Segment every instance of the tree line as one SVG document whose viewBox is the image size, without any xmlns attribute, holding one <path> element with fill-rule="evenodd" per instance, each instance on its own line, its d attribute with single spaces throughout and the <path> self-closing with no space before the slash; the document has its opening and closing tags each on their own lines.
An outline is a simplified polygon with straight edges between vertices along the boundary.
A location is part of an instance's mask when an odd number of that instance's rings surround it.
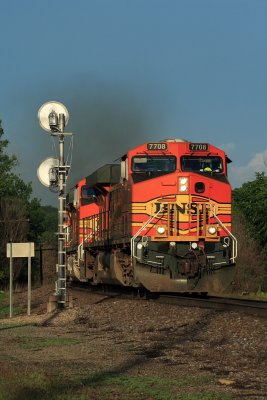
<svg viewBox="0 0 267 400">
<path fill-rule="evenodd" d="M 267 177 L 264 172 L 255 172 L 255 180 L 244 183 L 240 188 L 233 189 L 233 227 L 238 240 L 238 247 L 237 268 L 236 279 L 237 287 L 246 292 L 256 291 L 263 292 L 267 292 L 267 200 Z"/>
<path fill-rule="evenodd" d="M 8 282 L 9 276 L 9 268 L 8 261 L 6 257 L 6 243 L 11 242 L 35 242 L 35 244 L 48 243 L 52 243 L 56 244 L 55 237 L 55 233 L 57 230 L 57 209 L 51 206 L 42 206 L 40 200 L 36 198 L 31 198 L 32 190 L 31 183 L 27 183 L 14 171 L 18 165 L 18 160 L 16 155 L 9 155 L 7 151 L 9 141 L 4 138 L 4 131 L 2 127 L 2 122 L 0 119 L 0 285 L 3 286 Z M 24 270 L 23 265 L 24 261 L 20 259 L 14 260 L 15 279 L 20 276 L 23 280 Z M 37 274 L 36 268 L 32 270 Z"/>
</svg>

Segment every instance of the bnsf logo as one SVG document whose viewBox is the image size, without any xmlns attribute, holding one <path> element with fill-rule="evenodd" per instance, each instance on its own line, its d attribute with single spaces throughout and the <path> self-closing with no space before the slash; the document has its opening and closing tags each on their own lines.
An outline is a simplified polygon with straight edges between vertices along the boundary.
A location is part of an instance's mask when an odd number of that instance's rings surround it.
<svg viewBox="0 0 267 400">
<path fill-rule="evenodd" d="M 184 214 L 188 214 L 190 213 L 194 215 L 195 214 L 197 214 L 197 209 L 199 209 L 199 213 L 202 214 L 203 214 L 203 204 L 199 203 L 191 202 L 193 203 L 189 203 L 183 202 L 185 203 L 176 204 L 172 204 L 173 208 L 173 210 L 176 209 L 179 213 Z M 168 212 L 168 204 L 164 204 L 162 211 L 163 213 Z M 161 205 L 162 204 L 158 203 L 156 205 L 156 212 L 159 212 Z"/>
</svg>

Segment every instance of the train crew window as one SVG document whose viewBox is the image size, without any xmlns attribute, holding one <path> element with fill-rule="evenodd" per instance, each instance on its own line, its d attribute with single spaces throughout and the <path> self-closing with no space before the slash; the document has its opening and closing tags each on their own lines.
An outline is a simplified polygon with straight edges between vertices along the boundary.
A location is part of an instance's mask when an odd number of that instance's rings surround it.
<svg viewBox="0 0 267 400">
<path fill-rule="evenodd" d="M 192 156 L 184 156 L 182 157 L 181 158 L 181 165 L 182 171 L 201 172 L 205 172 L 222 173 L 223 171 L 223 163 L 221 157 L 211 156 L 204 157 Z"/>
<path fill-rule="evenodd" d="M 176 157 L 172 156 L 149 156 L 143 155 L 145 156 L 137 156 L 133 157 L 132 162 L 132 171 L 136 173 L 138 172 L 145 173 L 156 173 L 160 172 L 167 173 L 174 172 L 176 169 Z"/>
<path fill-rule="evenodd" d="M 81 204 L 82 206 L 90 204 L 95 203 L 97 199 L 97 193 L 95 189 L 93 188 L 89 188 L 85 186 L 82 186 L 81 189 Z"/>
</svg>

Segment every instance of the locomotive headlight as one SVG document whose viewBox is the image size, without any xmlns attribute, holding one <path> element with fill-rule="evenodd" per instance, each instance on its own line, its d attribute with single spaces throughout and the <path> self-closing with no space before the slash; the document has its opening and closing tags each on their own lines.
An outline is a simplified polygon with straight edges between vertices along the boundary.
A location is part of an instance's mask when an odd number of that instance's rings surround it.
<svg viewBox="0 0 267 400">
<path fill-rule="evenodd" d="M 216 227 L 213 226 L 209 226 L 208 229 L 209 234 L 214 235 L 215 234 L 217 230 L 216 231 Z"/>
<path fill-rule="evenodd" d="M 179 191 L 182 192 L 187 192 L 188 190 L 188 177 L 179 177 Z"/>
<path fill-rule="evenodd" d="M 165 228 L 164 226 L 161 226 L 157 227 L 157 232 L 160 234 L 164 234 L 166 229 Z"/>
</svg>

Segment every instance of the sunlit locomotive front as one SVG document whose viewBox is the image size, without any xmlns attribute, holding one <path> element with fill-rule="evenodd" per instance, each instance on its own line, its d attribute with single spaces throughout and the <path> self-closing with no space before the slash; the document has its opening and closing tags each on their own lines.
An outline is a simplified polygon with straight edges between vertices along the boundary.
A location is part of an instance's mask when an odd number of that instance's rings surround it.
<svg viewBox="0 0 267 400">
<path fill-rule="evenodd" d="M 193 143 L 178 139 L 169 139 L 161 142 L 143 144 L 131 150 L 121 158 L 121 164 L 110 164 L 102 167 L 82 181 L 84 196 L 78 184 L 76 190 L 77 204 L 68 201 L 70 221 L 76 221 L 76 228 L 70 228 L 68 253 L 70 273 L 80 279 L 89 281 L 94 284 L 105 283 L 145 288 L 152 292 L 218 292 L 224 289 L 232 280 L 237 249 L 236 240 L 231 231 L 231 187 L 227 178 L 227 164 L 229 160 L 223 151 L 207 143 Z"/>
</svg>

